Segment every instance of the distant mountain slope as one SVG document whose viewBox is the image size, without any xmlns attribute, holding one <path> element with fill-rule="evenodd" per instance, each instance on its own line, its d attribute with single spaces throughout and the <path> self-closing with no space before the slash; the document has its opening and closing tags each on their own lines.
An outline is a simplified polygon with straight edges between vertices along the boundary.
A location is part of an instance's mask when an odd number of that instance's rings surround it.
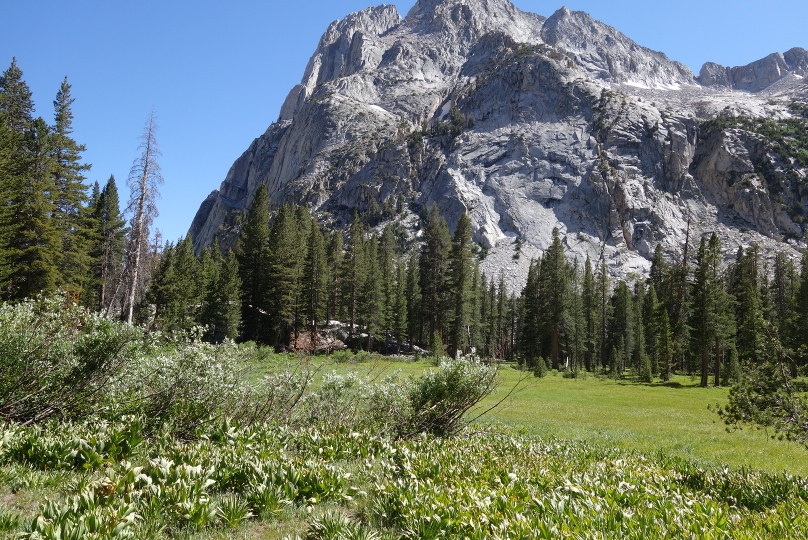
<svg viewBox="0 0 808 540">
<path fill-rule="evenodd" d="M 808 63 L 804 49 L 793 49 L 737 69 L 706 64 L 697 78 L 684 66 L 642 46 L 586 14 L 562 8 L 548 19 L 518 10 L 507 0 L 419 0 L 403 20 L 393 6 L 381 6 L 350 15 L 328 27 L 299 84 L 291 90 L 276 122 L 237 159 L 221 186 L 202 203 L 189 231 L 198 250 L 218 236 L 223 245 L 231 245 L 238 231 L 238 217 L 249 205 L 259 183 L 267 184 L 273 204 L 296 201 L 324 213 L 333 226 L 344 226 L 354 211 L 362 212 L 403 195 L 412 211 L 436 203 L 452 227 L 464 210 L 472 217 L 476 241 L 490 247 L 489 271 L 505 267 L 516 284 L 525 271 L 528 257 L 513 261 L 509 245 L 521 237 L 530 255 L 547 247 L 552 229 L 558 226 L 571 255 L 606 260 L 615 274 L 646 270 L 657 243 L 673 254 L 680 253 L 689 229 L 691 237 L 716 230 L 728 251 L 740 244 L 759 243 L 767 250 L 802 237 L 808 210 L 807 165 L 782 150 L 786 146 L 799 154 L 800 145 L 778 145 L 771 129 L 740 121 L 704 123 L 712 118 L 760 118 L 782 127 L 801 118 L 799 103 L 808 102 L 808 87 L 803 79 Z M 415 222 L 405 215 L 398 218 L 410 226 Z"/>
</svg>

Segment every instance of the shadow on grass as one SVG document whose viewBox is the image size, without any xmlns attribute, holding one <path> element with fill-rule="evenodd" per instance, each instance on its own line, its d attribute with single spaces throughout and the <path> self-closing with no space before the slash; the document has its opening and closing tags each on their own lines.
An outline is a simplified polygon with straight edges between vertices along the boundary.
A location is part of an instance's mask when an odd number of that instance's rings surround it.
<svg viewBox="0 0 808 540">
<path fill-rule="evenodd" d="M 636 380 L 630 380 L 625 379 L 617 381 L 617 384 L 624 386 L 642 386 L 658 388 L 666 387 L 664 388 L 683 389 L 696 389 L 701 388 L 699 383 L 695 382 L 688 384 L 683 384 L 677 381 L 673 381 L 663 382 L 659 381 L 653 382 L 647 382 Z"/>
</svg>

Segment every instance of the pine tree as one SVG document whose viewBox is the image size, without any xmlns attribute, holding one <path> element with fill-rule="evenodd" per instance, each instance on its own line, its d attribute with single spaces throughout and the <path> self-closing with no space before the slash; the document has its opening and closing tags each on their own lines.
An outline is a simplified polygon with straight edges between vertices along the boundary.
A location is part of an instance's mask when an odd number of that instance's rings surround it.
<svg viewBox="0 0 808 540">
<path fill-rule="evenodd" d="M 217 314 L 216 297 L 215 290 L 218 284 L 223 263 L 223 259 L 218 239 L 214 238 L 213 243 L 203 249 L 199 261 L 200 272 L 201 306 L 199 310 L 199 324 L 206 328 L 204 339 L 211 342 L 216 342 L 215 329 Z"/>
<path fill-rule="evenodd" d="M 661 303 L 657 315 L 660 321 L 656 347 L 659 351 L 660 373 L 661 377 L 664 382 L 670 381 L 672 373 L 673 355 L 672 330 L 671 330 L 668 312 L 664 307 Z"/>
<path fill-rule="evenodd" d="M 400 355 L 404 338 L 407 333 L 408 324 L 407 313 L 407 272 L 406 265 L 403 259 L 399 259 L 396 263 L 393 297 L 394 296 L 392 314 L 391 329 L 396 339 L 396 353 Z"/>
<path fill-rule="evenodd" d="M 349 342 L 352 342 L 358 318 L 360 306 L 361 291 L 366 279 L 367 267 L 365 256 L 366 252 L 364 246 L 365 242 L 363 225 L 359 218 L 358 214 L 355 214 L 349 232 L 348 246 L 343 258 L 341 272 L 341 286 L 342 300 L 347 313 L 349 325 Z"/>
<path fill-rule="evenodd" d="M 630 355 L 634 349 L 633 320 L 633 298 L 630 290 L 625 280 L 619 280 L 612 297 L 612 315 L 609 324 L 609 338 L 612 351 L 617 351 L 617 356 L 611 356 L 611 373 L 614 378 L 620 377 L 629 363 Z"/>
<path fill-rule="evenodd" d="M 248 215 L 238 239 L 235 254 L 238 262 L 241 291 L 243 330 L 243 340 L 248 341 L 261 341 L 268 332 L 268 319 L 265 302 L 268 291 L 269 249 L 269 203 L 267 190 L 265 184 L 260 184 L 253 199 Z"/>
<path fill-rule="evenodd" d="M 492 356 L 491 347 L 491 332 L 492 324 L 490 302 L 491 304 L 491 297 L 488 280 L 484 272 L 481 274 L 480 299 L 480 351 L 482 356 L 488 358 Z"/>
<path fill-rule="evenodd" d="M 421 318 L 422 311 L 421 306 L 420 276 L 419 269 L 419 257 L 414 251 L 407 262 L 406 271 L 406 289 L 405 293 L 406 297 L 407 325 L 407 339 L 411 350 L 415 340 L 422 341 L 423 337 L 423 322 Z"/>
<path fill-rule="evenodd" d="M 436 332 L 443 335 L 445 329 L 447 305 L 447 287 L 450 238 L 447 225 L 435 205 L 428 213 L 426 225 L 424 229 L 424 242 L 419 262 L 420 274 L 421 304 L 424 322 L 429 336 L 433 336 Z"/>
<path fill-rule="evenodd" d="M 655 290 L 659 301 L 664 303 L 667 302 L 669 303 L 670 289 L 668 281 L 670 277 L 670 269 L 664 254 L 662 243 L 656 245 L 649 277 L 649 279 Z"/>
<path fill-rule="evenodd" d="M 303 270 L 303 296 L 306 313 L 306 326 L 315 337 L 320 325 L 326 316 L 328 297 L 328 286 L 330 281 L 329 270 L 324 237 L 316 218 L 312 218 L 307 246 L 307 253 Z"/>
<path fill-rule="evenodd" d="M 711 364 L 715 366 L 715 374 L 716 384 L 720 384 L 720 368 L 729 337 L 735 331 L 731 321 L 730 303 L 724 289 L 723 277 L 720 270 L 721 256 L 721 246 L 717 236 L 713 233 L 709 241 L 702 237 L 696 260 L 695 277 L 692 296 L 693 300 L 690 326 L 692 330 L 692 345 L 695 355 L 701 361 L 701 386 L 707 387 Z"/>
<path fill-rule="evenodd" d="M 565 345 L 566 355 L 570 360 L 569 370 L 576 375 L 584 360 L 586 347 L 585 334 L 586 323 L 583 305 L 582 278 L 577 258 L 569 268 L 568 286 L 569 296 L 567 329 L 565 333 Z"/>
<path fill-rule="evenodd" d="M 496 330 L 494 340 L 494 354 L 495 358 L 504 359 L 508 357 L 508 329 L 510 326 L 508 323 L 508 290 L 505 285 L 505 272 L 500 272 L 495 296 L 496 300 L 490 304 L 495 307 L 494 318 Z"/>
<path fill-rule="evenodd" d="M 0 110 L 3 114 L 6 126 L 14 133 L 23 136 L 32 129 L 34 106 L 30 89 L 23 79 L 23 73 L 17 64 L 16 58 L 13 58 L 10 67 L 0 75 Z"/>
<path fill-rule="evenodd" d="M 293 327 L 296 338 L 299 331 L 305 327 L 305 303 L 303 299 L 303 289 L 301 285 L 303 278 L 303 274 L 305 259 L 307 253 L 306 249 L 298 249 L 296 252 L 297 257 L 296 266 L 296 279 L 297 285 L 295 289 Z M 298 205 L 295 209 L 295 217 L 297 224 L 297 228 L 294 243 L 298 246 L 306 246 L 308 242 L 313 217 L 305 205 Z"/>
<path fill-rule="evenodd" d="M 797 291 L 795 302 L 794 329 L 793 328 L 794 344 L 802 366 L 808 364 L 808 251 L 804 251 L 802 255 L 800 266 L 799 285 Z"/>
<path fill-rule="evenodd" d="M 341 231 L 335 229 L 329 236 L 326 255 L 328 268 L 329 280 L 327 291 L 328 296 L 327 303 L 326 321 L 338 319 L 342 317 L 341 290 L 341 275 L 340 271 L 342 264 L 344 239 Z"/>
<path fill-rule="evenodd" d="M 644 302 L 642 307 L 644 328 L 645 347 L 649 357 L 651 374 L 656 375 L 660 373 L 660 352 L 657 346 L 660 332 L 660 319 L 658 315 L 660 309 L 662 309 L 656 293 L 656 289 L 653 282 L 649 280 L 648 291 L 644 298 Z"/>
<path fill-rule="evenodd" d="M 152 278 L 145 296 L 146 303 L 155 306 L 154 323 L 162 330 L 168 330 L 171 323 L 167 314 L 168 308 L 175 296 L 175 288 L 177 284 L 176 267 L 174 260 L 176 253 L 176 246 L 171 242 L 167 242 L 162 248 L 159 259 L 152 273 Z"/>
<path fill-rule="evenodd" d="M 15 183 L 13 179 L 15 175 L 15 158 L 17 138 L 6 123 L 4 119 L 5 113 L 0 110 L 0 201 L 10 201 L 14 192 Z M 10 253 L 8 249 L 9 234 L 13 228 L 9 204 L 0 204 L 0 299 L 4 298 L 8 285 L 8 278 L 11 269 L 10 262 Z"/>
<path fill-rule="evenodd" d="M 475 355 L 480 348 L 480 312 L 481 290 L 481 277 L 479 267 L 479 263 L 475 261 L 473 265 L 469 305 L 469 340 Z"/>
<path fill-rule="evenodd" d="M 452 311 L 448 353 L 450 357 L 455 357 L 458 351 L 462 351 L 464 346 L 469 345 L 469 331 L 471 300 L 471 286 L 473 270 L 472 231 L 471 221 L 465 212 L 459 218 L 451 248 L 448 272 L 448 293 Z"/>
<path fill-rule="evenodd" d="M 127 323 L 132 324 L 134 309 L 146 287 L 148 269 L 147 260 L 149 247 L 150 227 L 153 220 L 158 215 L 156 200 L 159 196 L 158 188 L 163 182 L 162 172 L 157 159 L 161 156 L 156 139 L 157 124 L 154 111 L 152 111 L 146 123 L 139 148 L 141 155 L 133 164 L 127 182 L 131 194 L 127 210 L 132 213 L 126 257 L 126 262 L 124 278 L 126 286 L 126 297 L 125 306 Z"/>
<path fill-rule="evenodd" d="M 126 223 L 120 210 L 119 196 L 114 176 L 111 176 L 90 207 L 91 221 L 95 232 L 90 235 L 91 242 L 89 252 L 91 263 L 91 278 L 88 284 L 88 306 L 110 313 L 119 313 L 119 309 L 116 309 L 111 305 L 120 284 L 121 269 L 123 265 L 126 243 Z"/>
<path fill-rule="evenodd" d="M 372 351 L 374 338 L 382 328 L 384 314 L 384 302 L 378 252 L 379 241 L 374 234 L 365 244 L 365 271 L 364 275 L 365 279 L 360 291 L 360 302 L 359 317 L 360 323 L 364 325 L 368 334 L 366 347 L 367 351 Z"/>
<path fill-rule="evenodd" d="M 609 320 L 612 312 L 610 300 L 611 296 L 609 276 L 606 268 L 605 261 L 601 260 L 599 267 L 598 276 L 596 286 L 596 297 L 599 314 L 598 343 L 598 367 L 605 368 L 609 361 L 610 347 L 608 331 Z"/>
<path fill-rule="evenodd" d="M 55 189 L 52 176 L 52 139 L 50 131 L 44 120 L 36 118 L 25 136 L 24 171 L 16 180 L 7 208 L 9 229 L 7 235 L 10 271 L 7 277 L 8 296 L 13 299 L 31 297 L 41 292 L 52 292 L 59 282 L 59 265 L 61 258 L 61 239 L 53 218 L 55 212 L 54 195 Z"/>
<path fill-rule="evenodd" d="M 84 209 L 87 198 L 84 173 L 89 170 L 90 166 L 81 162 L 81 153 L 86 150 L 85 146 L 79 144 L 71 137 L 73 116 L 72 105 L 75 100 L 70 93 L 71 86 L 65 77 L 54 101 L 54 125 L 52 131 L 52 172 L 55 189 L 54 197 L 56 226 L 61 236 L 62 256 L 59 266 L 61 287 L 69 293 L 78 294 L 83 290 L 91 276 L 90 270 L 89 243 L 91 232 L 87 226 L 89 224 Z"/>
<path fill-rule="evenodd" d="M 523 299 L 523 319 L 521 337 L 521 347 L 527 366 L 532 368 L 541 353 L 540 345 L 541 341 L 540 329 L 541 311 L 539 290 L 539 264 L 533 259 L 528 269 L 527 281 L 522 293 Z"/>
<path fill-rule="evenodd" d="M 679 354 L 684 357 L 689 337 L 689 327 L 687 323 L 689 317 L 691 289 L 689 285 L 690 268 L 689 253 L 690 247 L 689 243 L 690 225 L 688 221 L 685 245 L 683 251 L 681 261 L 669 267 L 668 277 L 664 282 L 667 288 L 667 293 L 664 301 L 668 309 L 673 338 L 674 354 Z"/>
<path fill-rule="evenodd" d="M 798 349 L 794 327 L 795 319 L 794 315 L 799 282 L 794 261 L 782 252 L 778 252 L 775 258 L 772 281 L 770 285 L 770 295 L 772 302 L 772 320 L 774 329 L 786 347 L 794 351 Z M 792 377 L 796 377 L 798 373 L 798 362 L 797 355 L 793 355 L 790 367 Z"/>
<path fill-rule="evenodd" d="M 202 304 L 203 296 L 200 264 L 193 251 L 193 240 L 188 236 L 181 240 L 174 246 L 169 245 L 164 249 L 146 296 L 148 302 L 156 306 L 155 321 L 161 330 L 186 332 L 201 321 L 199 310 Z"/>
<path fill-rule="evenodd" d="M 272 333 L 265 338 L 273 340 L 276 348 L 287 345 L 298 329 L 299 297 L 305 250 L 300 247 L 307 244 L 305 238 L 301 239 L 302 231 L 308 231 L 310 218 L 296 215 L 295 209 L 289 205 L 284 205 L 278 211 L 269 236 L 267 279 L 269 284 L 265 303 L 270 314 Z"/>
<path fill-rule="evenodd" d="M 764 321 L 761 306 L 759 278 L 759 248 L 754 245 L 746 250 L 739 248 L 734 266 L 731 272 L 730 285 L 730 290 L 736 300 L 736 320 L 737 328 L 736 345 L 740 363 L 746 363 L 759 364 L 761 351 L 763 350 L 763 335 Z"/>
<path fill-rule="evenodd" d="M 539 281 L 540 281 L 540 296 L 539 301 L 542 318 L 542 325 L 543 333 L 549 337 L 549 346 L 548 353 L 552 364 L 552 368 L 558 370 L 560 366 L 560 359 L 562 332 L 564 326 L 567 321 L 567 313 L 569 297 L 569 272 L 563 245 L 561 241 L 558 229 L 553 228 L 553 241 L 543 255 L 541 262 Z"/>
<path fill-rule="evenodd" d="M 487 325 L 486 331 L 487 333 L 487 351 L 486 356 L 493 358 L 498 358 L 499 351 L 498 349 L 500 325 L 499 322 L 497 288 L 494 276 L 491 276 L 487 292 L 487 307 L 486 311 Z"/>
<path fill-rule="evenodd" d="M 595 279 L 590 258 L 587 254 L 584 269 L 584 274 L 582 286 L 582 306 L 584 321 L 585 363 L 586 371 L 592 371 L 594 367 L 594 361 L 597 354 L 597 348 L 598 340 L 597 336 L 598 320 L 598 312 L 597 297 Z"/>
<path fill-rule="evenodd" d="M 16 59 L 12 59 L 10 67 L 0 75 L 0 201 L 5 201 L 0 207 L 0 297 L 12 298 L 14 294 L 10 275 L 15 269 L 10 244 L 13 233 L 20 227 L 12 202 L 29 183 L 29 134 L 32 128 L 34 107 L 29 88 L 22 78 L 22 72 L 16 64 Z"/>
<path fill-rule="evenodd" d="M 227 255 L 222 261 L 222 265 L 218 274 L 219 280 L 216 289 L 215 303 L 217 310 L 214 326 L 214 341 L 218 343 L 224 339 L 236 340 L 238 333 L 241 316 L 241 286 L 238 262 L 234 251 L 229 250 Z"/>
<path fill-rule="evenodd" d="M 380 285 L 381 289 L 382 305 L 380 320 L 380 328 L 387 335 L 386 342 L 390 343 L 390 335 L 393 324 L 394 314 L 395 292 L 395 255 L 396 244 L 391 225 L 386 225 L 378 242 L 378 264 Z"/>
</svg>

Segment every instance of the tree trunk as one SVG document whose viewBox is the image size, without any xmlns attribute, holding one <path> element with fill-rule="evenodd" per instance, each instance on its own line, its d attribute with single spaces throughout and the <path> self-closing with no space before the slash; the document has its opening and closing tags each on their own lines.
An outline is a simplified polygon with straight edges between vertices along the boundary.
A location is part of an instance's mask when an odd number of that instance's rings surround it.
<svg viewBox="0 0 808 540">
<path fill-rule="evenodd" d="M 708 386 L 709 372 L 709 348 L 703 345 L 701 353 L 701 387 L 705 388 Z"/>
</svg>

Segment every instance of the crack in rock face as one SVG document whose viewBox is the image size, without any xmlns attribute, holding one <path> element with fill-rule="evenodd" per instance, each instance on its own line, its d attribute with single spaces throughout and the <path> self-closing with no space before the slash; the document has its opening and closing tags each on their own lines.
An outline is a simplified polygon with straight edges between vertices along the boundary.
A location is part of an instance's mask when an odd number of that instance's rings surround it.
<svg viewBox="0 0 808 540">
<path fill-rule="evenodd" d="M 233 245 L 238 233 L 237 217 L 248 208 L 260 183 L 267 186 L 273 206 L 288 202 L 308 205 L 333 227 L 345 227 L 352 215 L 403 197 L 408 210 L 396 217 L 417 237 L 415 213 L 436 203 L 452 229 L 464 211 L 472 218 L 475 241 L 489 249 L 484 268 L 491 275 L 506 274 L 513 289 L 520 289 L 531 256 L 540 257 L 557 227 L 570 257 L 605 261 L 615 276 L 646 272 L 658 244 L 672 257 L 679 257 L 686 239 L 716 231 L 730 256 L 740 245 L 759 244 L 764 253 L 803 246 L 802 212 L 808 212 L 807 172 L 775 152 L 765 137 L 737 125 L 718 130 L 707 121 L 716 118 L 792 118 L 791 104 L 808 102 L 808 52 L 798 47 L 737 68 L 707 63 L 696 77 L 683 65 L 633 42 L 627 36 L 583 13 L 561 8 L 548 18 L 520 11 L 507 0 L 419 0 L 404 18 L 393 5 L 370 8 L 331 24 L 281 109 L 278 120 L 237 159 L 219 188 L 203 202 L 190 228 L 197 251 L 217 238 L 224 248 Z M 517 237 L 525 255 L 514 261 L 512 248 Z"/>
</svg>

